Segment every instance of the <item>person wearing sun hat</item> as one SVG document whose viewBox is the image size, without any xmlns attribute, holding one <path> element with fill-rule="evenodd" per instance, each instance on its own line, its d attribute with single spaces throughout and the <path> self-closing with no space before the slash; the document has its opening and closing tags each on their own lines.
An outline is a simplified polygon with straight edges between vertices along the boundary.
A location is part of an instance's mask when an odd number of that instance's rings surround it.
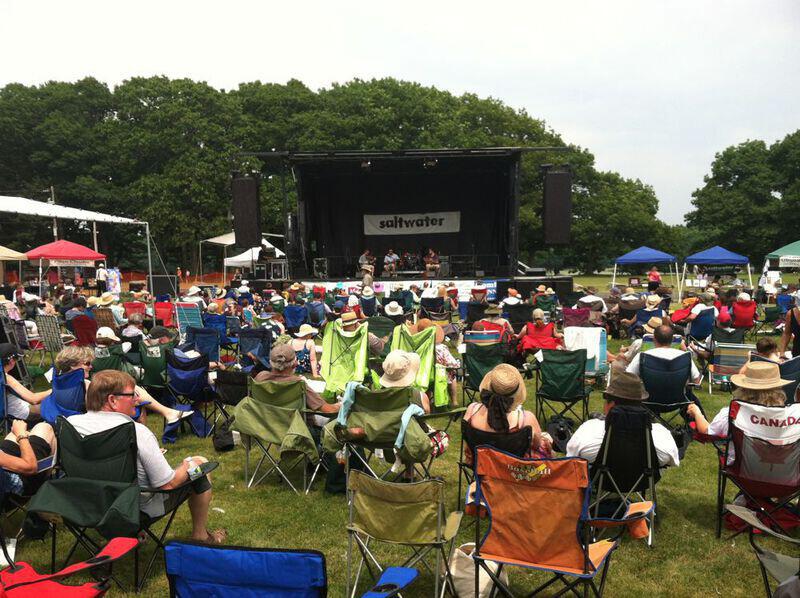
<svg viewBox="0 0 800 598">
<path fill-rule="evenodd" d="M 344 336 L 352 335 L 360 327 L 362 319 L 353 311 L 347 311 L 342 313 L 339 319 L 341 323 L 341 330 Z M 388 340 L 388 336 L 385 338 L 380 338 L 368 331 L 368 344 L 369 352 L 376 357 L 382 355 L 385 345 Z"/>
<path fill-rule="evenodd" d="M 577 303 L 572 307 L 575 309 L 588 307 L 590 310 L 599 312 L 603 314 L 607 313 L 608 309 L 604 299 L 599 296 L 595 287 L 589 286 L 584 288 L 583 291 L 584 295 L 578 299 Z"/>
<path fill-rule="evenodd" d="M 651 294 L 645 298 L 645 304 L 644 308 L 638 310 L 632 318 L 626 319 L 621 319 L 620 323 L 629 327 L 629 337 L 637 337 L 642 335 L 644 326 L 650 318 L 658 318 L 668 322 L 667 313 L 660 307 L 662 299 L 659 295 Z"/>
<path fill-rule="evenodd" d="M 622 371 L 615 371 L 611 377 L 610 382 L 603 394 L 604 402 L 604 413 L 607 417 L 612 410 L 618 407 L 631 412 L 644 411 L 642 404 L 649 396 L 642 381 L 637 375 Z M 566 457 L 582 457 L 592 464 L 596 459 L 604 439 L 606 428 L 604 418 L 591 418 L 580 425 L 575 431 L 567 444 Z M 678 448 L 670 430 L 659 423 L 652 423 L 651 434 L 660 467 L 678 466 L 680 462 Z"/>
<path fill-rule="evenodd" d="M 187 291 L 185 295 L 181 298 L 181 302 L 188 303 L 193 303 L 197 305 L 201 310 L 205 310 L 207 306 L 204 300 L 201 295 L 201 290 L 197 285 L 192 285 Z"/>
<path fill-rule="evenodd" d="M 297 364 L 295 372 L 299 374 L 311 374 L 312 377 L 317 377 L 319 373 L 316 345 L 313 339 L 318 334 L 318 330 L 309 324 L 305 323 L 300 326 L 298 332 L 294 336 L 289 343 L 295 353 Z"/>
<path fill-rule="evenodd" d="M 470 427 L 480 431 L 504 434 L 515 432 L 529 426 L 533 432 L 531 445 L 525 456 L 529 458 L 534 457 L 552 457 L 552 440 L 548 434 L 542 432 L 540 424 L 533 413 L 522 408 L 527 396 L 525 382 L 518 370 L 509 364 L 500 364 L 486 374 L 479 385 L 480 400 L 469 405 L 463 417 Z M 465 447 L 467 462 L 471 462 L 472 456 L 469 450 Z"/>
<path fill-rule="evenodd" d="M 502 317 L 502 309 L 497 304 L 491 304 L 484 310 L 484 317 L 475 324 L 482 324 L 484 330 L 500 331 L 501 337 L 506 335 L 509 339 L 514 334 L 512 326 L 506 319 Z"/>
<path fill-rule="evenodd" d="M 380 379 L 380 388 L 403 388 L 410 387 L 416 378 L 420 365 L 420 357 L 416 353 L 399 350 L 394 350 L 389 352 L 382 364 L 383 373 Z M 414 388 L 412 401 L 421 407 L 426 413 L 430 413 L 430 401 L 426 394 Z"/>
</svg>

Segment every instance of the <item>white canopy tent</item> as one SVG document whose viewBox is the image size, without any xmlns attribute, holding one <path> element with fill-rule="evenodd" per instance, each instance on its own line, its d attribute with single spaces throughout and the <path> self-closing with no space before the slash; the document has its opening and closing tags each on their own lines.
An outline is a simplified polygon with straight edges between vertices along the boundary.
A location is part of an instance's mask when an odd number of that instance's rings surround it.
<svg viewBox="0 0 800 598">
<path fill-rule="evenodd" d="M 239 255 L 227 258 L 227 248 L 235 245 L 235 232 L 231 232 L 211 238 L 203 240 L 199 242 L 199 266 L 198 270 L 202 281 L 202 244 L 206 243 L 223 246 L 223 281 L 226 280 L 226 271 L 227 267 L 246 267 L 251 266 L 259 259 L 261 247 L 252 248 Z M 282 258 L 285 257 L 285 253 L 267 241 L 264 237 L 276 237 L 283 238 L 284 235 L 263 233 L 262 236 L 262 246 L 268 249 L 274 249 L 276 257 Z"/>
<path fill-rule="evenodd" d="M 101 222 L 117 224 L 130 224 L 144 227 L 146 236 L 148 267 L 148 284 L 152 284 L 152 258 L 151 253 L 149 223 L 145 221 L 112 215 L 33 200 L 26 198 L 10 196 L 0 196 L 0 212 L 50 218 L 91 222 L 93 226 L 94 249 L 97 250 L 96 222 Z"/>
</svg>

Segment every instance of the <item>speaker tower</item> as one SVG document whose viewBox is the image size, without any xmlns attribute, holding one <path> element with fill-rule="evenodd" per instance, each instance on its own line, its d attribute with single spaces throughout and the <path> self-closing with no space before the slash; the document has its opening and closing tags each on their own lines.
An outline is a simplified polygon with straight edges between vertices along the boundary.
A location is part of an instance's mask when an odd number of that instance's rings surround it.
<svg viewBox="0 0 800 598">
<path fill-rule="evenodd" d="M 232 197 L 232 210 L 234 222 L 235 242 L 236 246 L 246 248 L 259 247 L 262 243 L 259 191 L 259 179 L 255 176 L 246 176 L 234 174 L 231 185 Z"/>
<path fill-rule="evenodd" d="M 543 166 L 544 179 L 543 210 L 542 216 L 544 233 L 544 244 L 549 245 L 566 245 L 570 244 L 572 210 L 571 186 L 572 182 L 572 174 L 568 165 L 557 167 L 548 166 Z"/>
</svg>

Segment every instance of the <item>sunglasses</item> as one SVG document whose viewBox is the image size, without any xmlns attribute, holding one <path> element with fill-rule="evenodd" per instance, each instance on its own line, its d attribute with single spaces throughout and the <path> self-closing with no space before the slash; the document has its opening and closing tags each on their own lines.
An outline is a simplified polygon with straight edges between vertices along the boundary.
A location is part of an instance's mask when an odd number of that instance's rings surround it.
<svg viewBox="0 0 800 598">
<path fill-rule="evenodd" d="M 113 393 L 112 397 L 113 396 L 130 397 L 139 397 L 138 393 L 134 391 L 135 392 L 125 393 Z"/>
</svg>

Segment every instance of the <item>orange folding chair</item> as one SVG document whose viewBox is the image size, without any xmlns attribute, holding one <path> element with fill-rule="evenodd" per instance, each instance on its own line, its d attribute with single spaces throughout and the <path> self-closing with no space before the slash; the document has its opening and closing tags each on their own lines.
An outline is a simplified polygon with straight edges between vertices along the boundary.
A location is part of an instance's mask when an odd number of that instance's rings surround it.
<svg viewBox="0 0 800 598">
<path fill-rule="evenodd" d="M 175 325 L 173 320 L 174 308 L 173 304 L 170 302 L 154 302 L 154 311 L 156 320 L 162 322 L 163 327 L 174 327 Z"/>
<path fill-rule="evenodd" d="M 505 566 L 517 566 L 549 573 L 552 577 L 527 595 L 533 595 L 560 581 L 566 586 L 553 595 L 560 596 L 569 593 L 602 596 L 612 553 L 618 546 L 617 540 L 591 541 L 592 530 L 588 511 L 590 488 L 587 460 L 577 458 L 555 459 L 523 459 L 487 446 L 479 446 L 476 451 L 475 470 L 477 483 L 476 498 L 486 505 L 489 515 L 489 528 L 481 538 L 481 518 L 476 519 L 476 548 L 473 554 L 476 564 L 476 587 L 481 568 L 494 581 L 494 589 L 509 597 L 516 595 L 500 577 Z M 492 561 L 500 566 L 496 570 L 486 562 Z"/>
<path fill-rule="evenodd" d="M 145 317 L 146 313 L 146 304 L 142 302 L 124 302 L 123 306 L 125 313 L 125 317 L 128 318 L 134 313 L 138 313 Z"/>
</svg>

